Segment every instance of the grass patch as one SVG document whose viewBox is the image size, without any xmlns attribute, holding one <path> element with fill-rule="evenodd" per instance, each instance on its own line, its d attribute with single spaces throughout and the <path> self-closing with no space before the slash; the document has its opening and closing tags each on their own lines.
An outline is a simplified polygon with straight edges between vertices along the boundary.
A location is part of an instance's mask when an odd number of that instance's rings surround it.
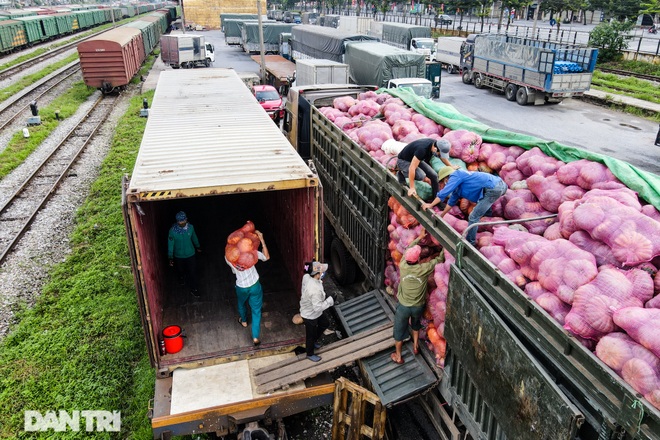
<svg viewBox="0 0 660 440">
<path fill-rule="evenodd" d="M 38 72 L 23 78 L 16 83 L 4 89 L 0 90 L 0 103 L 6 100 L 11 96 L 17 93 L 41 79 L 64 66 L 78 59 L 78 55 L 77 52 L 62 60 L 52 64 Z"/>
<path fill-rule="evenodd" d="M 94 93 L 95 89 L 88 87 L 82 82 L 77 82 L 68 91 L 54 100 L 46 107 L 39 111 L 42 120 L 42 124 L 38 126 L 29 127 L 30 134 L 30 138 L 24 138 L 22 132 L 17 132 L 9 142 L 7 146 L 0 154 L 0 178 L 3 178 L 21 164 L 41 143 L 45 139 L 56 129 L 60 122 L 55 117 L 55 112 L 59 110 L 60 118 L 65 119 L 72 116 L 87 99 L 90 95 Z"/>
<path fill-rule="evenodd" d="M 155 49 L 152 54 L 149 55 L 136 75 L 131 81 L 132 84 L 137 84 L 141 82 L 141 78 L 147 76 L 153 65 L 158 57 L 160 53 L 160 49 Z"/>
<path fill-rule="evenodd" d="M 624 70 L 640 74 L 660 76 L 660 65 L 641 61 L 631 60 L 622 60 L 622 61 L 603 63 L 599 63 L 596 67 L 608 68 L 613 69 Z"/>
<path fill-rule="evenodd" d="M 620 77 L 616 75 L 605 73 L 595 70 L 592 80 L 592 86 L 596 89 L 624 95 L 651 102 L 660 103 L 660 88 L 651 82 L 631 77 Z"/>
<path fill-rule="evenodd" d="M 48 411 L 99 410 L 122 411 L 121 434 L 99 433 L 96 438 L 115 438 L 128 439 L 151 438 L 151 429 L 146 413 L 148 400 L 152 397 L 155 375 L 149 364 L 137 306 L 121 209 L 121 176 L 132 169 L 147 120 L 138 116 L 143 98 L 152 99 L 153 91 L 132 99 L 129 110 L 118 123 L 110 151 L 86 201 L 77 213 L 75 230 L 72 236 L 72 252 L 64 262 L 54 267 L 50 278 L 35 306 L 20 313 L 20 321 L 0 344 L 0 430 L 0 438 L 94 438 L 93 434 L 82 431 L 27 433 L 23 431 L 25 410 Z"/>
</svg>

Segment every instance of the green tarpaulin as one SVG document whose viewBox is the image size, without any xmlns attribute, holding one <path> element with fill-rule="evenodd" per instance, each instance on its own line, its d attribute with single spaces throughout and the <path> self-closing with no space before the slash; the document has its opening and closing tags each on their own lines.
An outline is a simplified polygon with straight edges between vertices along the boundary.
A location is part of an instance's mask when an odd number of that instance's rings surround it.
<svg viewBox="0 0 660 440">
<path fill-rule="evenodd" d="M 586 159 L 603 164 L 608 167 L 615 176 L 629 188 L 637 192 L 641 198 L 660 210 L 660 176 L 640 170 L 624 161 L 600 154 L 561 144 L 555 141 L 550 141 L 505 130 L 492 128 L 460 113 L 451 105 L 432 101 L 427 99 L 421 99 L 415 94 L 403 89 L 386 90 L 392 95 L 401 99 L 410 107 L 440 124 L 451 129 L 463 129 L 479 134 L 484 142 L 495 143 L 507 146 L 519 146 L 528 150 L 538 146 L 545 154 L 567 163 L 581 159 Z M 379 93 L 386 92 L 381 89 Z"/>
</svg>

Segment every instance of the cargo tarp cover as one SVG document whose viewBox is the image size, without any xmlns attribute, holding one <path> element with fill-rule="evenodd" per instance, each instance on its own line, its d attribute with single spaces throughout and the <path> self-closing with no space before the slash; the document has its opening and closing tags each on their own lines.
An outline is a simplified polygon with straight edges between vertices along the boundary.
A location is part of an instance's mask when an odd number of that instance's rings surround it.
<svg viewBox="0 0 660 440">
<path fill-rule="evenodd" d="M 267 44 L 279 46 L 280 40 L 280 34 L 285 33 L 290 33 L 292 28 L 297 25 L 293 24 L 277 23 L 263 23 L 263 34 L 264 44 Z M 251 43 L 255 43 L 259 44 L 259 27 L 257 22 L 246 22 L 243 26 L 245 30 L 245 37 L 242 44 Z"/>
<path fill-rule="evenodd" d="M 351 41 L 378 41 L 375 37 L 338 31 L 335 29 L 312 25 L 299 25 L 292 28 L 291 32 L 292 34 L 291 44 L 294 52 L 299 52 L 311 58 L 327 59 L 339 62 L 343 62 L 344 47 L 346 42 Z"/>
<path fill-rule="evenodd" d="M 479 134 L 484 142 L 500 144 L 506 146 L 516 145 L 528 150 L 538 146 L 545 154 L 567 163 L 581 159 L 585 159 L 603 164 L 608 167 L 615 176 L 629 188 L 637 192 L 641 197 L 660 211 L 660 176 L 640 170 L 624 161 L 600 154 L 561 144 L 555 141 L 549 141 L 530 136 L 493 128 L 463 115 L 450 105 L 426 99 L 420 100 L 418 96 L 406 90 L 400 89 L 391 89 L 386 92 L 400 98 L 414 110 L 432 119 L 439 124 L 454 130 L 463 129 Z M 384 89 L 377 92 L 384 93 Z"/>
<path fill-rule="evenodd" d="M 412 25 L 400 23 L 383 23 L 382 28 L 382 37 L 383 41 L 393 44 L 399 47 L 408 48 L 412 38 L 431 38 L 431 34 L 430 27 Z"/>
<path fill-rule="evenodd" d="M 390 79 L 401 78 L 424 78 L 426 70 L 425 56 L 382 43 L 376 42 L 351 42 L 346 45 L 345 63 L 349 65 L 349 73 L 351 78 L 356 84 L 373 85 L 380 87 L 385 87 Z"/>
<path fill-rule="evenodd" d="M 259 18 L 257 14 L 241 13 L 224 13 L 220 15 L 221 27 L 224 31 L 225 23 L 226 25 L 226 20 L 230 19 L 234 19 L 247 20 L 252 19 L 256 20 Z"/>
<path fill-rule="evenodd" d="M 250 22 L 254 21 L 252 19 L 246 20 L 248 19 L 227 19 L 224 23 L 224 27 L 225 39 L 232 37 L 241 38 L 241 24 L 246 21 Z M 254 22 L 258 22 L 255 19 Z"/>
</svg>

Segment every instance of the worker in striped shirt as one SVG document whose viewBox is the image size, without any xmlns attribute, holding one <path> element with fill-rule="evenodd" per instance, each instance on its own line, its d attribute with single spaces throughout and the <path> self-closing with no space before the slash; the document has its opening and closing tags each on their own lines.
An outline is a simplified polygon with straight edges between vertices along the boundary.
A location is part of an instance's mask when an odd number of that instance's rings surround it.
<svg viewBox="0 0 660 440">
<path fill-rule="evenodd" d="M 235 288 L 238 301 L 238 308 L 239 316 L 238 321 L 243 327 L 247 327 L 247 309 L 246 304 L 248 304 L 251 310 L 252 320 L 252 326 L 251 326 L 253 341 L 255 347 L 261 343 L 260 339 L 260 332 L 261 312 L 263 300 L 263 290 L 259 280 L 259 275 L 255 266 L 248 268 L 244 268 L 229 262 L 225 256 L 225 260 L 230 267 L 232 271 L 236 276 L 236 283 Z M 255 232 L 261 243 L 262 251 L 257 251 L 258 260 L 262 261 L 266 261 L 270 259 L 270 255 L 261 232 L 257 230 Z"/>
</svg>

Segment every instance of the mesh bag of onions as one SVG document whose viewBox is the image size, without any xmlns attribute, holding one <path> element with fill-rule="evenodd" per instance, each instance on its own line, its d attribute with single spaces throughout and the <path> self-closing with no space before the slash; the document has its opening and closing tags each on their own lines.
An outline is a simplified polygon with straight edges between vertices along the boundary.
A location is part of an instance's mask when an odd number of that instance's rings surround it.
<svg viewBox="0 0 660 440">
<path fill-rule="evenodd" d="M 260 244 L 260 240 L 255 233 L 255 226 L 253 222 L 247 221 L 245 225 L 230 234 L 227 239 L 227 243 L 225 249 L 225 258 L 235 267 L 244 270 L 254 266 L 258 259 L 258 255 L 257 251 Z"/>
</svg>

